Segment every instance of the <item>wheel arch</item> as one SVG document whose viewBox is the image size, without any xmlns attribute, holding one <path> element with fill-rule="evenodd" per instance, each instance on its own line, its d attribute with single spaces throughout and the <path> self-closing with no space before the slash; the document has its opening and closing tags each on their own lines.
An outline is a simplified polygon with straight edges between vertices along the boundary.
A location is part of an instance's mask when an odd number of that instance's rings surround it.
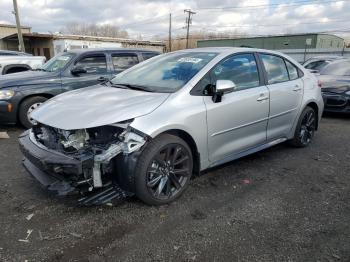
<svg viewBox="0 0 350 262">
<path fill-rule="evenodd" d="M 22 69 L 26 69 L 22 71 L 30 70 L 32 69 L 29 65 L 25 64 L 9 64 L 11 65 L 7 65 L 3 68 L 2 73 L 3 75 L 7 74 L 8 71 L 15 68 Z"/>
<path fill-rule="evenodd" d="M 24 101 L 30 98 L 39 96 L 40 97 L 44 97 L 48 99 L 52 98 L 53 96 L 54 98 L 54 95 L 46 93 L 36 93 L 38 94 L 34 94 L 28 95 L 22 98 L 19 102 L 17 108 L 17 119 L 19 118 L 19 114 L 20 110 L 19 110 L 22 105 Z"/>
<path fill-rule="evenodd" d="M 193 170 L 195 175 L 199 174 L 200 170 L 200 154 L 196 143 L 192 136 L 187 132 L 183 130 L 179 129 L 169 129 L 157 135 L 158 136 L 164 134 L 168 134 L 176 136 L 184 140 L 188 145 L 191 149 L 191 154 L 192 152 L 194 162 L 193 165 Z"/>
<path fill-rule="evenodd" d="M 310 107 L 315 111 L 316 115 L 316 130 L 318 130 L 319 120 L 319 108 L 316 102 L 312 101 L 310 102 L 308 102 L 305 107 L 306 109 L 306 107 Z"/>
</svg>

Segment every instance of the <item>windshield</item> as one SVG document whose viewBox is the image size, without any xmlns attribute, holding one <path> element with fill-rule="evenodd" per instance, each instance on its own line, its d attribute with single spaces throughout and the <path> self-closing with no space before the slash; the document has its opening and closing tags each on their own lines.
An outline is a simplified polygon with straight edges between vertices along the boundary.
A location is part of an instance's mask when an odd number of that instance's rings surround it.
<svg viewBox="0 0 350 262">
<path fill-rule="evenodd" d="M 45 71 L 51 72 L 55 72 L 59 71 L 67 65 L 67 63 L 71 60 L 74 55 L 75 54 L 69 53 L 63 53 L 57 55 L 52 58 L 47 62 L 43 65 L 41 69 Z"/>
<path fill-rule="evenodd" d="M 112 83 L 118 85 L 122 85 L 144 87 L 145 90 L 153 92 L 165 92 L 169 93 L 177 91 L 187 83 L 191 79 L 207 64 L 217 55 L 217 53 L 199 52 L 178 52 L 155 57 L 146 62 L 133 67 L 130 71 L 119 74 L 112 81 Z"/>
</svg>

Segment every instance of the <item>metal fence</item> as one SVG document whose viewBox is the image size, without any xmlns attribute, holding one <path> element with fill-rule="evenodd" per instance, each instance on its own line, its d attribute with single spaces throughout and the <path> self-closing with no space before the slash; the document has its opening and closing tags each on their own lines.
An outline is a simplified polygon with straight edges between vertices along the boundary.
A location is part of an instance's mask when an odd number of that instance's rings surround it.
<svg viewBox="0 0 350 262">
<path fill-rule="evenodd" d="M 277 50 L 279 51 L 286 54 L 290 56 L 296 60 L 301 63 L 310 58 L 318 56 L 322 56 L 333 55 L 342 56 L 350 58 L 350 48 L 347 48 L 343 49 L 294 49 L 289 49 Z"/>
</svg>

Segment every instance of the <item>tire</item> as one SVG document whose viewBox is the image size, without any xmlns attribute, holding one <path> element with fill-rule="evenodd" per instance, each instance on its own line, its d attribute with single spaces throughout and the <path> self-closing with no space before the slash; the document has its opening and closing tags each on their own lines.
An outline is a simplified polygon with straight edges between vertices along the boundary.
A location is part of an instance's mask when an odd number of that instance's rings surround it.
<svg viewBox="0 0 350 262">
<path fill-rule="evenodd" d="M 148 205 L 161 205 L 169 203 L 180 197 L 188 186 L 193 170 L 193 158 L 191 150 L 185 141 L 176 136 L 168 134 L 163 134 L 151 141 L 142 152 L 136 165 L 135 174 L 135 192 L 137 197 Z"/>
<path fill-rule="evenodd" d="M 293 139 L 290 140 L 290 144 L 295 147 L 300 147 L 298 148 L 306 147 L 310 144 L 313 138 L 315 132 L 317 120 L 317 116 L 315 110 L 309 106 L 304 109 L 299 118 L 295 131 Z"/>
<path fill-rule="evenodd" d="M 32 127 L 33 123 L 32 120 L 29 119 L 28 114 L 41 104 L 47 100 L 47 98 L 39 96 L 34 96 L 36 97 L 31 97 L 24 100 L 21 104 L 19 110 L 19 120 L 22 125 L 26 128 L 28 129 Z"/>
</svg>

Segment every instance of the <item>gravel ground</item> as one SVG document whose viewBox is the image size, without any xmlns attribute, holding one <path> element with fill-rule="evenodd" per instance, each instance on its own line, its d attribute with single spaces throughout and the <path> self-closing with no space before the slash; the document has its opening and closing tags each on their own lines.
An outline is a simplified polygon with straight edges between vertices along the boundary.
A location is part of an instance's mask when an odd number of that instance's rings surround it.
<svg viewBox="0 0 350 262">
<path fill-rule="evenodd" d="M 275 261 L 350 261 L 350 117 L 329 116 L 323 119 L 312 145 L 304 149 L 295 149 L 283 144 L 205 172 L 191 181 L 191 185 L 183 196 L 173 204 L 160 207 L 148 207 L 136 199 L 130 199 L 116 206 L 90 207 L 74 207 L 75 200 L 59 199 L 50 195 L 44 190 L 29 176 L 21 165 L 21 156 L 17 144 L 17 136 L 23 131 L 18 128 L 5 127 L 11 139 L 0 139 L 0 261 L 7 261 Z M 19 240 L 26 239 L 28 230 L 33 230 L 25 242 Z"/>
</svg>

